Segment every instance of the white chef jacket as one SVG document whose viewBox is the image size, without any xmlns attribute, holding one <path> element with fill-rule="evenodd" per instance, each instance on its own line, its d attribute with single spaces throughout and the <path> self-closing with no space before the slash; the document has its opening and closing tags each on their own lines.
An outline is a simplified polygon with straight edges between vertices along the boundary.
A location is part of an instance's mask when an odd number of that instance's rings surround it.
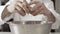
<svg viewBox="0 0 60 34">
<path fill-rule="evenodd" d="M 56 18 L 56 22 L 58 22 L 59 24 L 60 20 L 59 18 L 60 16 L 54 9 L 53 2 L 50 0 L 40 0 L 38 1 L 44 2 L 45 6 L 51 11 Z M 10 0 L 9 3 L 8 1 L 4 7 L 7 5 L 9 5 L 15 1 L 16 0 Z M 17 20 L 21 20 L 17 17 L 15 17 L 15 21 L 17 18 Z M 15 16 L 18 16 L 20 14 L 15 13 Z M 14 18 L 11 16 L 6 19 L 9 20 L 9 18 Z M 20 15 L 19 17 L 21 17 Z M 2 11 L 1 10 L 1 12 L 2 12 Z M 1 13 L 0 15 L 1 16 Z M 13 15 L 13 14 L 12 13 L 12 15 Z M 0 19 L 1 21 L 1 18 Z M 5 21 L 6 21 L 6 20 L 5 19 Z"/>
</svg>

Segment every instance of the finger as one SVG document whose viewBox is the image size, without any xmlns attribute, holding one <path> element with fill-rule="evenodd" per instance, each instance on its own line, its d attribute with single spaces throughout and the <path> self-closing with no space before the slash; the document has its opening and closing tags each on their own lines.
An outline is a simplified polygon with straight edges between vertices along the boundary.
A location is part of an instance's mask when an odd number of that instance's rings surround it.
<svg viewBox="0 0 60 34">
<path fill-rule="evenodd" d="M 25 3 L 27 3 L 27 1 L 25 0 L 22 1 Z"/>
<path fill-rule="evenodd" d="M 25 5 L 25 7 L 24 7 L 26 12 L 29 13 L 30 9 L 30 7 L 27 1 L 25 0 L 23 0 L 23 5 Z"/>
<path fill-rule="evenodd" d="M 34 7 L 31 8 L 31 11 L 34 11 L 40 8 L 38 7 L 41 7 L 42 3 L 38 2 L 39 3 L 36 3 Z"/>
<path fill-rule="evenodd" d="M 26 1 L 28 0 L 24 0 L 25 5 L 26 3 L 25 8 L 25 10 L 28 14 L 30 10 L 30 6 L 28 2 Z M 31 0 L 29 0 L 29 1 L 30 1 Z"/>
<path fill-rule="evenodd" d="M 22 9 L 23 7 L 23 10 L 27 13 L 29 13 L 28 7 L 22 3 L 18 2 L 17 5 L 19 5 Z"/>
<path fill-rule="evenodd" d="M 31 14 L 34 15 L 43 14 L 43 7 L 41 7 L 37 10 L 32 12 Z"/>
<path fill-rule="evenodd" d="M 30 9 L 30 7 L 29 3 L 25 0 L 23 0 L 23 4 L 25 5 L 25 12 L 28 13 L 29 13 Z M 30 1 L 32 0 L 28 0 Z"/>
<path fill-rule="evenodd" d="M 22 1 L 17 1 L 18 4 L 18 2 L 23 3 Z"/>
<path fill-rule="evenodd" d="M 17 12 L 23 16 L 25 15 L 25 14 L 24 10 L 20 7 L 16 6 L 15 8 L 17 11 Z"/>
<path fill-rule="evenodd" d="M 46 8 L 44 4 L 43 3 L 40 10 L 40 14 L 44 14 L 47 13 L 48 9 Z"/>
<path fill-rule="evenodd" d="M 30 5 L 39 3 L 39 1 L 38 1 L 30 1 L 32 2 L 28 4 Z"/>
<path fill-rule="evenodd" d="M 28 4 L 26 0 L 23 0 L 23 4 L 26 5 Z"/>
<path fill-rule="evenodd" d="M 27 6 L 23 5 L 23 8 L 26 13 L 29 13 L 29 10 Z"/>
<path fill-rule="evenodd" d="M 33 8 L 32 8 L 30 12 L 30 13 L 34 13 L 34 11 L 38 11 L 36 10 L 41 11 L 42 10 L 42 6 L 37 7 L 37 6 Z"/>
<path fill-rule="evenodd" d="M 30 13 L 34 16 L 38 15 L 39 11 L 34 11 L 36 12 Z"/>
</svg>

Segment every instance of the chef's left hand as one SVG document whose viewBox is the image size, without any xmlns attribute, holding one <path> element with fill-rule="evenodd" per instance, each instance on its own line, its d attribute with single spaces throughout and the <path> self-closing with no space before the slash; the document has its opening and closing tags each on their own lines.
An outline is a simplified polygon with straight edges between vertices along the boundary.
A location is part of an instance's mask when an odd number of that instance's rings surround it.
<svg viewBox="0 0 60 34">
<path fill-rule="evenodd" d="M 33 7 L 31 7 L 30 11 L 30 15 L 31 13 L 34 17 L 35 16 L 39 14 L 43 14 L 48 17 L 48 21 L 56 22 L 54 21 L 56 20 L 54 15 L 52 14 L 50 10 L 48 10 L 44 4 L 44 3 L 36 1 L 32 1 L 30 4 L 30 5 L 35 4 L 35 6 Z"/>
</svg>

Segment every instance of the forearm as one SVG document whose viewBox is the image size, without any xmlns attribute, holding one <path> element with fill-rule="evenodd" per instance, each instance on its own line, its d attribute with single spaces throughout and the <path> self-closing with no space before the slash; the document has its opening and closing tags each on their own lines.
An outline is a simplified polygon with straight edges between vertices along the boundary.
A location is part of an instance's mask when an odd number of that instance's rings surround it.
<svg viewBox="0 0 60 34">
<path fill-rule="evenodd" d="M 50 12 L 45 14 L 48 18 L 48 21 L 55 22 L 56 20 L 55 16 Z"/>
<path fill-rule="evenodd" d="M 7 10 L 7 6 L 6 6 L 3 11 L 1 15 L 2 20 L 6 17 L 8 17 L 11 13 Z"/>
</svg>

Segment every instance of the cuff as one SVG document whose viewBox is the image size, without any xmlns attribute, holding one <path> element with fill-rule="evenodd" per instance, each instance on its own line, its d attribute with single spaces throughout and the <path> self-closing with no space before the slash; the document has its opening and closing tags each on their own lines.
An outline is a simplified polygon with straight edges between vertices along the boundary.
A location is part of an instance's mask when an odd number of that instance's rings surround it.
<svg viewBox="0 0 60 34">
<path fill-rule="evenodd" d="M 14 10 L 15 9 L 14 6 L 8 6 L 7 9 L 11 14 Z"/>
</svg>

